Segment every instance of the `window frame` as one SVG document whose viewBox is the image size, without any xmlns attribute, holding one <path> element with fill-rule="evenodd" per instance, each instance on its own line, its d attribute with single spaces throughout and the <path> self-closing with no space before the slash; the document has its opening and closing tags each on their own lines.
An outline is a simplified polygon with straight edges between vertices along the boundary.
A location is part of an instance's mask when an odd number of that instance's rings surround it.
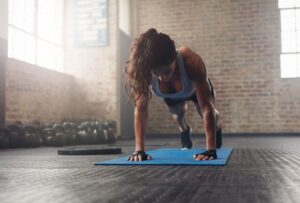
<svg viewBox="0 0 300 203">
<path fill-rule="evenodd" d="M 297 20 L 297 15 L 296 10 L 300 11 L 300 7 L 300 2 L 292 1 L 293 5 L 293 6 L 280 7 L 281 0 L 278 0 L 278 5 L 280 16 L 280 37 L 281 42 L 280 59 L 280 64 L 281 78 L 284 79 L 300 78 L 300 39 L 297 38 L 300 37 L 300 26 L 298 30 L 297 28 L 297 24 L 298 22 L 300 25 L 300 20 L 299 18 L 299 23 Z M 282 25 L 283 24 L 282 19 L 282 11 L 289 11 L 287 10 L 295 11 L 295 21 L 293 27 L 295 28 L 289 31 L 283 30 Z M 283 42 L 283 33 L 285 32 L 289 32 L 294 33 L 295 37 L 294 41 L 295 45 L 295 51 L 284 51 L 283 48 L 284 47 Z M 285 56 L 286 57 L 290 56 L 288 57 L 294 56 L 295 58 L 294 64 L 296 68 L 295 74 L 290 75 L 286 73 L 288 68 L 283 65 L 284 62 L 285 64 L 287 60 L 283 61 L 283 59 L 281 59 Z M 298 4 L 299 4 L 299 5 L 295 5 Z"/>
<path fill-rule="evenodd" d="M 39 27 L 39 17 L 38 12 L 39 14 L 39 9 L 38 5 L 40 0 L 33 0 L 33 12 L 34 10 L 33 19 L 33 29 L 32 33 L 23 28 L 19 27 L 12 22 L 11 21 L 10 16 L 11 18 L 11 9 L 9 6 L 8 11 L 9 16 L 8 19 L 8 58 L 12 58 L 28 63 L 44 68 L 60 72 L 63 72 L 65 67 L 65 62 L 64 57 L 65 53 L 64 46 L 64 21 L 65 15 L 64 17 L 65 2 L 61 0 L 61 20 L 60 24 L 61 30 L 60 43 L 57 43 L 53 41 L 46 39 L 45 39 L 40 36 L 38 31 Z M 16 57 L 15 51 L 11 50 L 12 52 L 10 53 L 10 48 L 15 49 L 15 47 L 9 47 L 11 42 L 10 43 L 12 33 L 9 32 L 10 29 L 18 31 L 23 33 L 23 37 L 24 36 L 28 35 L 34 38 L 33 53 L 34 57 L 33 61 L 29 61 L 24 56 L 23 59 Z M 56 53 L 53 57 L 54 58 L 60 58 L 62 62 L 58 64 L 55 60 L 50 61 L 52 62 L 44 66 L 45 65 L 39 65 L 39 61 L 38 57 L 39 57 L 38 51 L 39 41 L 41 41 L 56 48 L 61 50 L 61 55 Z M 8 0 L 10 6 L 11 0 Z M 25 53 L 26 51 L 24 48 L 23 52 Z"/>
</svg>

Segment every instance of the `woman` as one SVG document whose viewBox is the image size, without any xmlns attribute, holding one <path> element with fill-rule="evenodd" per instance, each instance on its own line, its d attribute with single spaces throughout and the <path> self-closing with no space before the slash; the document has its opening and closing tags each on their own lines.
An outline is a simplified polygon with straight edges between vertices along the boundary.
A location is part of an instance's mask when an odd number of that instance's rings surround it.
<svg viewBox="0 0 300 203">
<path fill-rule="evenodd" d="M 128 161 L 140 161 L 152 159 L 151 156 L 145 153 L 144 138 L 148 115 L 148 104 L 152 94 L 163 98 L 165 102 L 177 123 L 181 132 L 181 140 L 182 148 L 187 149 L 192 148 L 192 143 L 190 137 L 190 127 L 186 124 L 185 115 L 187 108 L 186 102 L 191 100 L 196 106 L 198 112 L 204 121 L 204 127 L 206 138 L 206 152 L 194 155 L 194 160 L 212 160 L 217 158 L 216 152 L 216 148 L 220 148 L 222 144 L 222 135 L 218 120 L 219 116 L 218 112 L 214 107 L 215 94 L 211 83 L 207 76 L 205 65 L 200 56 L 187 47 L 182 47 L 176 50 L 174 42 L 168 35 L 158 32 L 152 28 L 139 36 L 134 42 L 131 49 L 131 53 L 125 69 L 126 77 L 126 87 L 127 91 L 133 99 L 135 104 L 134 120 L 135 136 L 135 151 L 128 159 Z"/>
</svg>

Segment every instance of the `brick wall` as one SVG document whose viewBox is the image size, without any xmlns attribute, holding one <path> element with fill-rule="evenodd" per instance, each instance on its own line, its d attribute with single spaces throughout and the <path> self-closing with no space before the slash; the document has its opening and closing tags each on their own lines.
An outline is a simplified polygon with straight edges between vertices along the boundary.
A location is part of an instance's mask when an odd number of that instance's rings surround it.
<svg viewBox="0 0 300 203">
<path fill-rule="evenodd" d="M 119 115 L 118 113 L 119 109 L 118 98 L 118 83 L 119 77 L 117 71 L 118 64 L 117 43 L 117 21 L 118 17 L 117 0 L 108 1 L 108 45 L 100 47 L 77 47 L 74 43 L 74 1 L 68 0 L 66 2 L 66 36 L 65 40 L 66 44 L 65 49 L 66 61 L 66 72 L 74 76 L 83 94 L 82 96 L 86 101 L 84 109 L 82 111 L 82 116 L 99 119 L 114 119 L 118 120 Z"/>
<path fill-rule="evenodd" d="M 151 27 L 155 27 L 160 32 L 168 33 L 175 41 L 178 48 L 183 45 L 188 46 L 201 55 L 206 64 L 209 76 L 214 84 L 217 94 L 216 108 L 220 111 L 224 132 L 228 133 L 255 132 L 300 132 L 300 79 L 280 79 L 280 16 L 277 0 L 253 0 L 249 1 L 241 0 L 191 0 L 187 1 L 175 0 L 142 0 L 135 2 L 134 34 L 137 35 Z M 178 132 L 168 110 L 159 99 L 154 97 L 151 103 L 148 129 L 148 133 L 174 133 Z M 188 119 L 195 132 L 203 132 L 202 122 L 193 105 L 189 102 Z"/>
<path fill-rule="evenodd" d="M 251 132 L 300 132 L 300 79 L 280 79 L 280 18 L 276 0 L 253 0 L 249 1 L 239 0 L 191 0 L 187 1 L 173 0 L 134 0 L 133 27 L 133 32 L 135 36 L 151 27 L 155 27 L 161 32 L 169 34 L 176 42 L 177 47 L 184 45 L 189 46 L 202 56 L 206 64 L 209 76 L 214 84 L 217 94 L 216 106 L 221 113 L 224 131 L 228 133 Z M 47 70 L 15 60 L 9 59 L 6 66 L 6 120 L 10 122 L 16 120 L 29 121 L 33 119 L 39 119 L 43 121 L 59 120 L 68 117 L 77 118 L 118 119 L 119 115 L 118 41 L 117 30 L 118 5 L 117 0 L 108 1 L 109 38 L 108 47 L 79 48 L 74 46 L 73 0 L 66 0 L 66 47 L 65 58 L 67 75 Z M 150 107 L 150 113 L 148 129 L 148 133 L 177 133 L 174 123 L 168 110 L 158 98 L 153 97 Z M 197 133 L 203 131 L 201 117 L 195 113 L 195 107 L 190 102 L 187 119 Z"/>
<path fill-rule="evenodd" d="M 0 104 L 1 124 L 4 119 L 6 124 L 16 121 L 20 121 L 24 123 L 30 122 L 33 120 L 39 120 L 43 122 L 47 122 L 60 121 L 64 118 L 72 118 L 74 113 L 73 113 L 72 109 L 74 109 L 73 105 L 80 109 L 80 103 L 74 104 L 74 100 L 76 100 L 77 95 L 81 95 L 79 91 L 72 88 L 76 86 L 76 82 L 72 76 L 50 70 L 30 64 L 13 59 L 8 59 L 7 57 L 8 5 L 8 0 L 3 0 L 0 4 L 0 40 L 1 44 L 0 53 L 0 66 L 1 71 L 0 92 Z M 5 109 L 5 113 L 2 112 L 3 108 Z M 3 120 L 2 116 L 6 116 Z"/>
<path fill-rule="evenodd" d="M 42 122 L 58 122 L 65 118 L 72 118 L 72 103 L 73 105 L 72 93 L 75 82 L 71 76 L 39 67 L 13 59 L 8 59 L 6 66 L 6 79 L 5 83 L 6 101 L 6 123 L 10 123 L 15 121 L 30 122 L 33 120 L 39 120 Z"/>
<path fill-rule="evenodd" d="M 74 46 L 74 28 L 73 24 L 74 12 L 74 1 L 70 0 L 66 0 L 65 45 L 65 73 L 61 73 L 12 59 L 8 59 L 6 63 L 6 122 L 9 123 L 19 120 L 23 122 L 29 122 L 36 119 L 45 122 L 60 121 L 64 119 L 113 119 L 117 120 L 119 108 L 117 96 L 118 88 L 117 60 L 117 16 L 117 0 L 108 1 L 109 39 L 108 46 L 101 47 L 81 48 Z"/>
</svg>

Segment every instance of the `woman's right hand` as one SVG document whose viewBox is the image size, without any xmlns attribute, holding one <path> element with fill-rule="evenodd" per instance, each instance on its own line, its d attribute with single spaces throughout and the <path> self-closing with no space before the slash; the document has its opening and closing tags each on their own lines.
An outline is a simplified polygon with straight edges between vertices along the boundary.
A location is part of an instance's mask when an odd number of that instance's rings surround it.
<svg viewBox="0 0 300 203">
<path fill-rule="evenodd" d="M 141 161 L 148 160 L 152 160 L 152 157 L 144 152 L 145 151 L 135 151 L 133 154 L 128 157 L 127 161 Z"/>
</svg>

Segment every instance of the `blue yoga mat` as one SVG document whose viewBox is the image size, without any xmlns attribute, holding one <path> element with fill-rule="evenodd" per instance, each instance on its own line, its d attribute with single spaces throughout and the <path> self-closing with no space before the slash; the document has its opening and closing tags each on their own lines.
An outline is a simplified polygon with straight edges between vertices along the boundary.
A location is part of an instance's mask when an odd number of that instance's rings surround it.
<svg viewBox="0 0 300 203">
<path fill-rule="evenodd" d="M 193 155 L 197 153 L 201 153 L 205 151 L 204 149 L 199 149 L 183 150 L 176 148 L 162 148 L 150 151 L 145 152 L 152 156 L 152 160 L 149 160 L 137 162 L 131 161 L 127 161 L 128 156 L 101 162 L 96 162 L 95 165 L 211 165 L 222 166 L 226 165 L 232 151 L 232 148 L 222 148 L 217 150 L 217 159 L 213 160 L 197 161 L 193 159 Z"/>
</svg>

